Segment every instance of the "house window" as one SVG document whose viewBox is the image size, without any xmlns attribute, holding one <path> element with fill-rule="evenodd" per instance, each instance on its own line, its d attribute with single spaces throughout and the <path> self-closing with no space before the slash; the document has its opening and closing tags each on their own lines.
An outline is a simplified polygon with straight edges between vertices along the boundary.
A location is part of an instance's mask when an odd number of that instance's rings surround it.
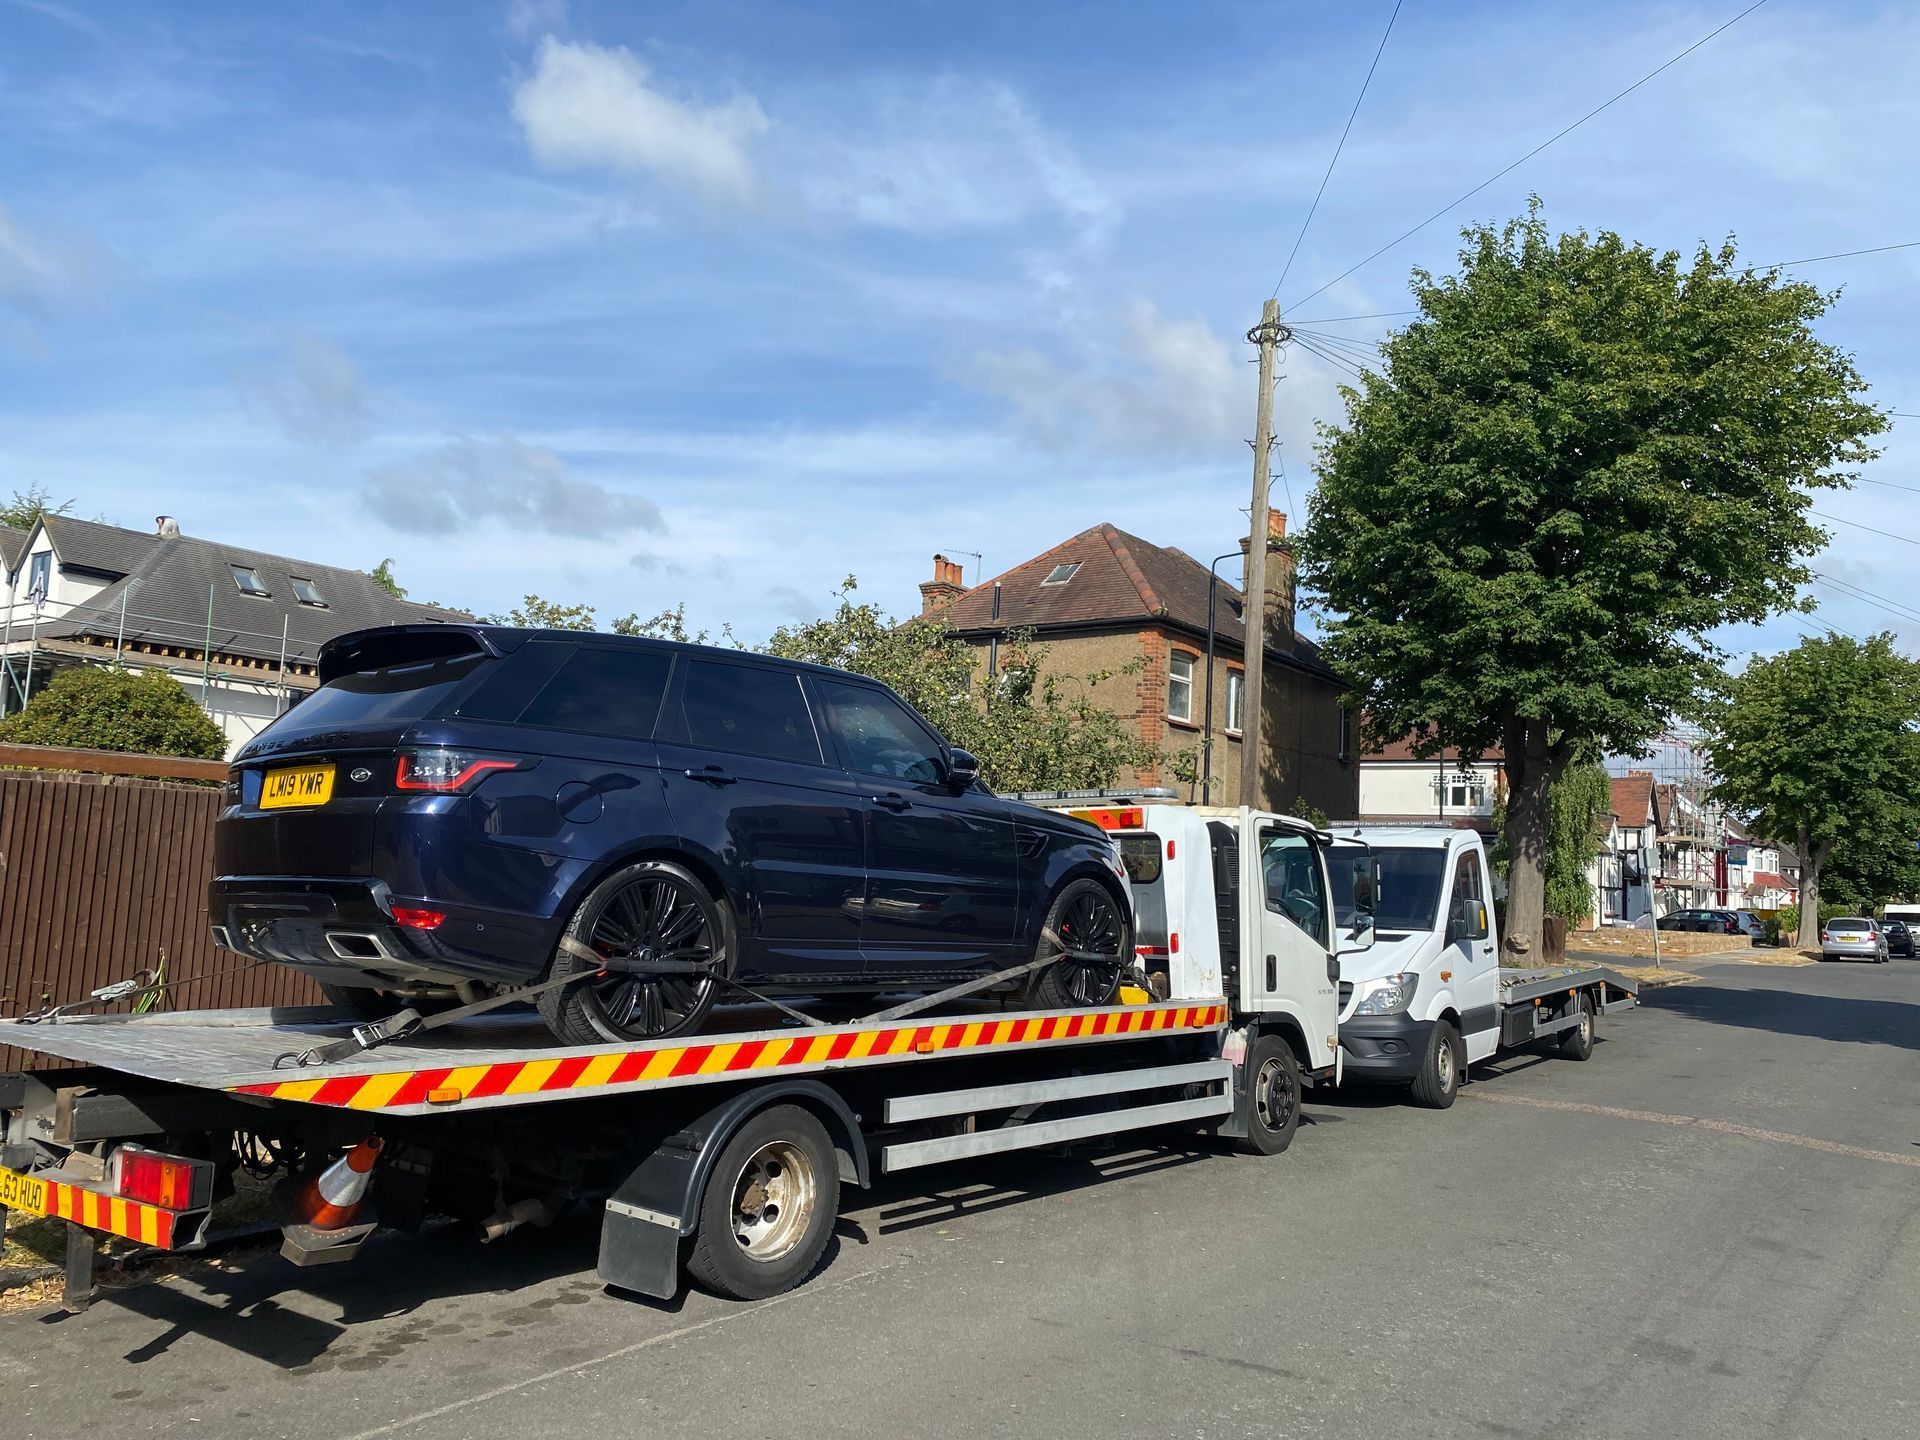
<svg viewBox="0 0 1920 1440">
<path fill-rule="evenodd" d="M 1239 734 L 1243 728 L 1244 672 L 1237 669 L 1231 669 L 1227 672 L 1226 687 L 1226 713 L 1225 730 L 1231 734 Z"/>
<path fill-rule="evenodd" d="M 43 551 L 33 555 L 30 562 L 28 595 L 44 598 L 49 594 L 53 555 L 51 551 Z"/>
<path fill-rule="evenodd" d="M 1474 780 L 1456 780 L 1448 786 L 1448 807 L 1452 809 L 1477 811 L 1485 807 L 1486 791 L 1484 783 Z"/>
<path fill-rule="evenodd" d="M 1167 712 L 1170 719 L 1192 724 L 1194 656 L 1176 652 L 1170 657 Z"/>
<path fill-rule="evenodd" d="M 1070 580 L 1081 566 L 1081 562 L 1067 562 L 1055 566 L 1045 579 L 1041 583 L 1045 585 L 1056 585 L 1063 584 Z"/>
<path fill-rule="evenodd" d="M 290 575 L 290 584 L 300 604 L 317 608 L 328 608 L 326 602 L 311 579 Z"/>
<path fill-rule="evenodd" d="M 1351 753 L 1351 737 L 1352 711 L 1342 702 L 1335 702 L 1338 706 L 1338 745 L 1337 758 L 1342 761 L 1349 760 Z"/>
<path fill-rule="evenodd" d="M 268 597 L 271 593 L 263 582 L 255 569 L 249 566 L 230 562 L 229 567 L 238 588 L 245 594 L 261 597 Z"/>
</svg>

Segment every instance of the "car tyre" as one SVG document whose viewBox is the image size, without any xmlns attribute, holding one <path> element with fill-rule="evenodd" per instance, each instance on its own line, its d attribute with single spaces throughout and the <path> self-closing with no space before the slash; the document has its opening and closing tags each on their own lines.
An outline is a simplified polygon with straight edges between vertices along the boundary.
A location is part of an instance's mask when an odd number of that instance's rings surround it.
<svg viewBox="0 0 1920 1440">
<path fill-rule="evenodd" d="M 1066 950 L 1112 956 L 1110 961 L 1056 960 L 1038 972 L 1030 988 L 1030 1002 L 1040 1009 L 1094 1008 L 1113 1002 L 1126 970 L 1134 959 L 1132 919 L 1129 910 L 1106 886 L 1091 878 L 1079 878 L 1062 887 L 1049 906 L 1036 945 L 1035 960 Z"/>
<path fill-rule="evenodd" d="M 1423 1108 L 1448 1109 L 1457 1097 L 1466 1060 L 1463 1044 L 1459 1032 L 1451 1022 L 1442 1019 L 1435 1022 L 1430 1033 L 1428 1046 L 1420 1067 L 1411 1084 L 1411 1099 Z"/>
<path fill-rule="evenodd" d="M 578 977 L 570 983 L 543 991 L 537 1002 L 543 1018 L 557 1037 L 571 1046 L 655 1040 L 692 1032 L 704 1022 L 732 968 L 736 928 L 728 902 L 711 894 L 696 876 L 678 863 L 656 860 L 628 864 L 599 882 L 579 904 L 565 931 L 548 978 Z M 700 965 L 700 974 L 656 975 L 599 966 L 596 955 L 608 961 L 657 959 Z"/>
<path fill-rule="evenodd" d="M 823 1259 L 839 1209 L 839 1164 L 830 1135 L 818 1117 L 802 1106 L 773 1105 L 748 1119 L 724 1146 L 709 1173 L 698 1209 L 697 1227 L 686 1270 L 696 1282 L 723 1297 L 744 1300 L 763 1299 L 789 1290 L 809 1277 Z"/>
<path fill-rule="evenodd" d="M 1290 1146 L 1300 1119 L 1302 1089 L 1298 1057 L 1284 1036 L 1266 1032 L 1250 1042 L 1243 1067 L 1247 1078 L 1246 1112 L 1246 1135 L 1236 1141 L 1236 1146 L 1245 1153 L 1264 1156 L 1281 1154 Z"/>
<path fill-rule="evenodd" d="M 1593 1052 L 1596 1034 L 1596 1018 L 1592 1000 L 1584 995 L 1577 998 L 1580 1020 L 1578 1025 L 1562 1034 L 1558 1047 L 1561 1057 L 1571 1060 L 1584 1062 L 1589 1059 Z"/>
</svg>

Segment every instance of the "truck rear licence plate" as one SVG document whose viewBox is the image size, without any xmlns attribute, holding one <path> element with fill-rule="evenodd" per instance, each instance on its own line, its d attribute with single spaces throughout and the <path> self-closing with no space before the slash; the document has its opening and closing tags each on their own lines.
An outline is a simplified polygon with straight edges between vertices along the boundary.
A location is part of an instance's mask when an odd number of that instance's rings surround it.
<svg viewBox="0 0 1920 1440">
<path fill-rule="evenodd" d="M 47 1197 L 48 1187 L 46 1182 L 0 1166 L 0 1207 L 42 1215 L 47 1213 Z"/>
<path fill-rule="evenodd" d="M 330 799 L 336 770 L 332 764 L 319 765 L 271 770 L 265 774 L 259 803 L 262 809 L 303 807 L 325 805 Z"/>
</svg>

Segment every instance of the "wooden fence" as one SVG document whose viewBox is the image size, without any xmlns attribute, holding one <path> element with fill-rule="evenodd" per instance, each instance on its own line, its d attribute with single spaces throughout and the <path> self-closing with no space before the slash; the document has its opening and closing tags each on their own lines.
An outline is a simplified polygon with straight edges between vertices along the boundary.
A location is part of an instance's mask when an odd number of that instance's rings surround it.
<svg viewBox="0 0 1920 1440">
<path fill-rule="evenodd" d="M 206 977 L 158 998 L 158 1009 L 318 1003 L 321 997 L 309 981 L 279 966 L 259 966 L 211 944 L 205 894 L 212 867 L 212 826 L 221 801 L 218 788 L 125 775 L 0 769 L 0 1014 L 10 1018 L 45 1005 L 84 999 L 90 991 L 145 969 L 171 982 Z M 0 1070 L 48 1063 L 21 1050 L 0 1046 Z M 29 747 L 4 747 L 0 765 L 21 763 Z M 139 769 L 134 757 L 115 757 L 117 770 Z"/>
</svg>

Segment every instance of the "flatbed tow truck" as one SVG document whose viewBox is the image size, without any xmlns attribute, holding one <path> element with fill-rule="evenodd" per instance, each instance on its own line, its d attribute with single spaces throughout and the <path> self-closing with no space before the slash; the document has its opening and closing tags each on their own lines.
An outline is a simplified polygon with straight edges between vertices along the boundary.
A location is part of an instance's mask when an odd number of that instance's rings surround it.
<svg viewBox="0 0 1920 1440">
<path fill-rule="evenodd" d="M 549 1221 L 574 1201 L 603 1201 L 598 1274 L 612 1288 L 669 1299 L 686 1273 L 724 1296 L 761 1299 L 803 1282 L 824 1257 L 844 1185 L 869 1186 L 877 1174 L 1168 1127 L 1209 1132 L 1259 1155 L 1283 1151 L 1295 1133 L 1302 1087 L 1339 1082 L 1339 957 L 1371 945 L 1371 918 L 1361 914 L 1336 936 L 1330 861 L 1350 887 L 1352 847 L 1306 822 L 1264 812 L 1061 798 L 1114 834 L 1131 877 L 1141 969 L 1123 1004 L 1068 1010 L 1008 1009 L 1009 995 L 966 986 L 859 1016 L 751 1004 L 717 1010 L 702 1034 L 641 1044 L 561 1047 L 530 1012 L 502 1009 L 395 1036 L 354 1028 L 326 1009 L 91 1015 L 0 1021 L 0 1040 L 80 1066 L 0 1075 L 0 1208 L 67 1222 L 66 1305 L 80 1310 L 93 1295 L 97 1240 L 104 1233 L 162 1252 L 204 1249 L 212 1210 L 240 1171 L 279 1174 L 285 1256 L 299 1265 L 349 1260 L 379 1225 L 410 1230 L 437 1213 L 475 1221 L 489 1238 Z M 367 1205 L 329 1230 L 302 1221 L 292 1198 L 369 1139 L 378 1143 Z M 1632 997 L 1631 983 L 1609 971 L 1574 971 L 1538 980 L 1542 994 L 1612 1008 Z M 1535 1001 L 1524 979 L 1509 988 L 1508 1005 Z"/>
</svg>

